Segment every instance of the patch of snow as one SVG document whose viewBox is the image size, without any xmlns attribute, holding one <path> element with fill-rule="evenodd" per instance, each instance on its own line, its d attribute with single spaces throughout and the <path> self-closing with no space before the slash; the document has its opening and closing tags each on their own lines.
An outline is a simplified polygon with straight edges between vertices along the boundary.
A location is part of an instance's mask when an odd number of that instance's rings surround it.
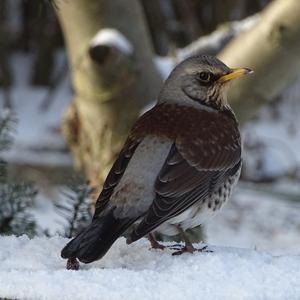
<svg viewBox="0 0 300 300">
<path fill-rule="evenodd" d="M 31 240 L 24 236 L 19 238 L 11 237 L 0 237 L 0 258 L 1 262 L 0 277 L 0 297 L 24 299 L 101 299 L 105 300 L 122 299 L 170 299 L 174 300 L 191 299 L 256 299 L 299 299 L 300 291 L 300 256 L 273 256 L 267 253 L 253 250 L 208 246 L 214 253 L 203 253 L 187 254 L 173 257 L 170 250 L 149 250 L 149 242 L 144 239 L 128 246 L 123 238 L 118 239 L 105 257 L 100 261 L 87 265 L 81 265 L 80 271 L 71 271 L 65 270 L 65 261 L 60 258 L 60 250 L 68 240 L 60 237 L 46 238 L 35 238 Z"/>
<path fill-rule="evenodd" d="M 132 45 L 128 39 L 119 31 L 115 29 L 111 28 L 105 28 L 100 30 L 99 30 L 96 35 L 92 38 L 90 45 L 93 47 L 100 45 L 108 45 L 116 48 L 122 52 L 126 54 L 131 55 L 132 54 L 134 50 Z"/>
<path fill-rule="evenodd" d="M 233 30 L 237 33 L 239 33 L 250 29 L 256 25 L 261 18 L 261 14 L 259 13 L 252 15 L 240 21 L 232 21 L 230 25 Z"/>
<path fill-rule="evenodd" d="M 34 208 L 30 211 L 34 218 L 38 227 L 39 231 L 46 232 L 51 236 L 64 233 L 66 225 L 68 225 L 66 217 L 62 216 L 59 212 L 58 208 L 55 207 L 56 204 L 66 203 L 66 197 L 63 191 L 67 188 L 62 186 L 48 186 L 43 187 L 39 185 L 39 191 L 35 199 Z"/>
<path fill-rule="evenodd" d="M 18 122 L 16 126 L 16 132 L 14 135 L 14 142 L 12 148 L 3 157 L 10 162 L 33 165 L 72 166 L 72 160 L 62 136 L 60 129 L 63 115 L 72 98 L 69 78 L 61 82 L 50 100 L 51 104 L 46 111 L 42 109 L 43 102 L 48 92 L 47 88 L 38 88 L 29 85 L 29 82 L 32 59 L 31 55 L 17 54 L 13 54 L 11 60 L 11 65 L 14 75 L 14 85 L 10 92 L 13 110 L 11 111 L 16 115 Z M 0 91 L 0 107 L 2 107 L 4 99 L 1 96 L 1 89 Z M 61 61 L 63 55 L 58 53 L 57 58 Z"/>
<path fill-rule="evenodd" d="M 162 57 L 164 56 L 155 56 L 154 58 L 154 62 L 163 80 L 165 80 L 171 72 L 177 63 L 181 62 L 175 58 L 173 58 L 168 56 Z"/>
<path fill-rule="evenodd" d="M 300 109 L 300 73 L 295 80 L 283 92 L 278 101 L 263 107 L 259 112 L 256 119 L 246 124 L 243 129 L 244 143 L 246 145 L 250 143 L 250 147 L 245 147 L 244 156 L 244 169 L 250 177 L 260 175 L 260 177 L 274 177 L 293 173 L 300 168 L 300 133 L 299 129 L 300 125 L 299 113 Z M 260 162 L 260 170 L 257 169 L 257 165 L 253 163 L 255 160 Z M 255 142 L 258 147 L 251 147 Z"/>
<path fill-rule="evenodd" d="M 247 185 L 240 183 L 233 196 L 226 205 L 215 218 L 206 224 L 205 229 L 207 239 L 210 243 L 227 246 L 254 248 L 270 252 L 277 255 L 288 254 L 300 254 L 300 202 L 290 200 L 281 193 L 287 189 L 290 193 L 293 189 L 294 197 L 299 199 L 300 191 L 299 184 L 293 185 L 283 182 L 278 184 L 273 188 L 265 189 L 257 185 Z"/>
</svg>

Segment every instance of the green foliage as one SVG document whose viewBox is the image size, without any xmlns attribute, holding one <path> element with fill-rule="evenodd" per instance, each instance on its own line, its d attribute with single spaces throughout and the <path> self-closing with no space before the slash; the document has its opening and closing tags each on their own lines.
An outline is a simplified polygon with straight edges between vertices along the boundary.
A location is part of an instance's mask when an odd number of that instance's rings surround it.
<svg viewBox="0 0 300 300">
<path fill-rule="evenodd" d="M 56 206 L 59 210 L 59 213 L 67 220 L 67 224 L 63 236 L 70 238 L 77 234 L 81 231 L 91 222 L 92 216 L 92 201 L 90 196 L 93 190 L 88 184 L 79 184 L 71 183 L 63 193 L 67 199 L 63 204 L 56 204 Z"/>
<path fill-rule="evenodd" d="M 6 235 L 13 234 L 18 236 L 24 234 L 32 236 L 36 233 L 36 225 L 33 216 L 29 211 L 33 206 L 34 198 L 37 192 L 33 185 L 28 183 L 11 183 L 7 182 L 6 162 L 2 159 L 0 159 L 0 234 L 4 234 Z M 15 120 L 9 112 L 5 111 L 0 116 L 0 153 L 9 148 L 12 142 L 12 134 L 15 122 Z"/>
<path fill-rule="evenodd" d="M 33 200 L 37 192 L 33 186 L 29 184 L 16 184 L 2 183 L 0 186 L 0 233 L 8 235 L 9 234 L 13 234 L 18 236 L 24 234 L 31 236 L 35 235 L 36 231 L 36 225 L 33 217 L 29 210 L 33 205 Z"/>
<path fill-rule="evenodd" d="M 8 110 L 5 110 L 1 113 L 0 118 L 0 152 L 9 149 L 12 143 L 12 134 L 14 130 L 14 125 L 16 122 L 15 118 L 12 116 Z"/>
<path fill-rule="evenodd" d="M 12 133 L 14 126 L 13 126 L 15 122 L 8 110 L 4 110 L 6 111 L 3 111 L 0 117 L 0 153 L 5 150 L 9 149 L 11 145 L 12 141 Z M 0 156 L 0 182 L 4 181 L 6 177 L 6 163 Z"/>
<path fill-rule="evenodd" d="M 8 111 L 0 114 L 0 234 L 8 235 L 13 234 L 18 236 L 24 234 L 29 236 L 33 236 L 41 233 L 36 224 L 32 211 L 34 207 L 34 200 L 38 190 L 30 183 L 10 183 L 7 179 L 7 164 L 1 157 L 3 151 L 8 150 L 12 143 L 12 139 L 14 128 L 16 121 Z M 65 191 L 63 192 L 67 200 L 60 204 L 56 204 L 60 214 L 66 219 L 67 223 L 62 234 L 67 237 L 72 237 L 78 233 L 89 224 L 92 218 L 92 202 L 90 198 L 93 189 L 86 184 L 78 184 L 77 182 L 69 185 Z M 47 231 L 42 232 L 47 235 Z"/>
</svg>

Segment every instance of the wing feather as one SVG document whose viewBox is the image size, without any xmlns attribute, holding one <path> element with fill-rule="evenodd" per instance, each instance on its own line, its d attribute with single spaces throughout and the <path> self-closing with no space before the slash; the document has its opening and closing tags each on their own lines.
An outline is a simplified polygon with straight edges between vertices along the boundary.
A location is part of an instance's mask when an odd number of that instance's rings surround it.
<svg viewBox="0 0 300 300">
<path fill-rule="evenodd" d="M 129 162 L 135 151 L 140 142 L 137 140 L 128 140 L 125 144 L 119 155 L 117 159 L 113 165 L 104 183 L 103 188 L 97 200 L 95 208 L 94 218 L 98 217 L 107 205 L 114 190 L 114 189 L 120 181 L 127 167 Z"/>
</svg>

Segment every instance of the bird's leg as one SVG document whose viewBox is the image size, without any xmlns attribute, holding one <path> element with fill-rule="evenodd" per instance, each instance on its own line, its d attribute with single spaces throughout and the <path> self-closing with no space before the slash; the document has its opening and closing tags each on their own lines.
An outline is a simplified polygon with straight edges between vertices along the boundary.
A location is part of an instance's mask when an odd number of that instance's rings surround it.
<svg viewBox="0 0 300 300">
<path fill-rule="evenodd" d="M 163 245 L 158 242 L 155 237 L 153 233 L 149 233 L 151 234 L 148 234 L 148 240 L 149 240 L 151 244 L 151 248 L 154 249 L 159 249 L 164 250 L 166 248 L 173 250 L 181 250 L 184 246 L 180 244 L 168 245 Z"/>
<path fill-rule="evenodd" d="M 68 270 L 78 270 L 79 268 L 79 262 L 76 258 L 76 257 L 74 258 L 68 258 L 66 266 L 67 271 Z"/>
<path fill-rule="evenodd" d="M 198 249 L 195 249 L 185 233 L 183 229 L 179 226 L 177 226 L 179 233 L 184 241 L 185 245 L 182 249 L 171 254 L 174 255 L 180 255 L 187 252 L 190 253 L 192 253 Z"/>
<path fill-rule="evenodd" d="M 165 246 L 160 244 L 156 239 L 153 233 L 149 233 L 148 236 L 148 238 L 151 244 L 151 248 L 155 249 L 159 249 L 164 250 L 165 248 Z"/>
<path fill-rule="evenodd" d="M 179 226 L 177 227 L 179 231 L 179 232 L 185 243 L 185 246 L 180 250 L 173 253 L 171 254 L 174 255 L 180 255 L 187 252 L 190 253 L 192 253 L 196 251 L 199 252 L 214 252 L 212 251 L 207 249 L 207 246 L 202 247 L 204 248 L 197 249 L 194 247 L 188 238 L 186 234 L 183 229 Z"/>
</svg>

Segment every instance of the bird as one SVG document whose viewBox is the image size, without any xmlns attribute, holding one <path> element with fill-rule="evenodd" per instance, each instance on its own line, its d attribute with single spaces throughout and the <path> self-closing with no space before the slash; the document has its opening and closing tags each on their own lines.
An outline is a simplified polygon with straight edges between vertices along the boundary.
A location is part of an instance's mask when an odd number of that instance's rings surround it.
<svg viewBox="0 0 300 300">
<path fill-rule="evenodd" d="M 219 210 L 229 198 L 240 176 L 242 161 L 242 147 L 238 121 L 227 100 L 227 92 L 232 80 L 253 72 L 248 68 L 230 68 L 214 56 L 204 55 L 195 55 L 179 63 L 169 75 L 159 93 L 156 105 L 141 116 L 133 126 L 120 153 L 109 172 L 95 206 L 95 211 L 90 225 L 70 241 L 61 251 L 62 258 L 67 259 L 67 269 L 79 269 L 79 262 L 88 263 L 101 259 L 120 236 L 128 231 L 127 244 L 130 244 L 147 235 L 153 248 L 165 248 L 155 238 L 155 233 L 161 233 L 170 236 L 180 234 L 184 242 L 184 246 L 173 254 L 192 253 L 197 250 L 189 240 L 185 231 L 203 224 Z"/>
</svg>

